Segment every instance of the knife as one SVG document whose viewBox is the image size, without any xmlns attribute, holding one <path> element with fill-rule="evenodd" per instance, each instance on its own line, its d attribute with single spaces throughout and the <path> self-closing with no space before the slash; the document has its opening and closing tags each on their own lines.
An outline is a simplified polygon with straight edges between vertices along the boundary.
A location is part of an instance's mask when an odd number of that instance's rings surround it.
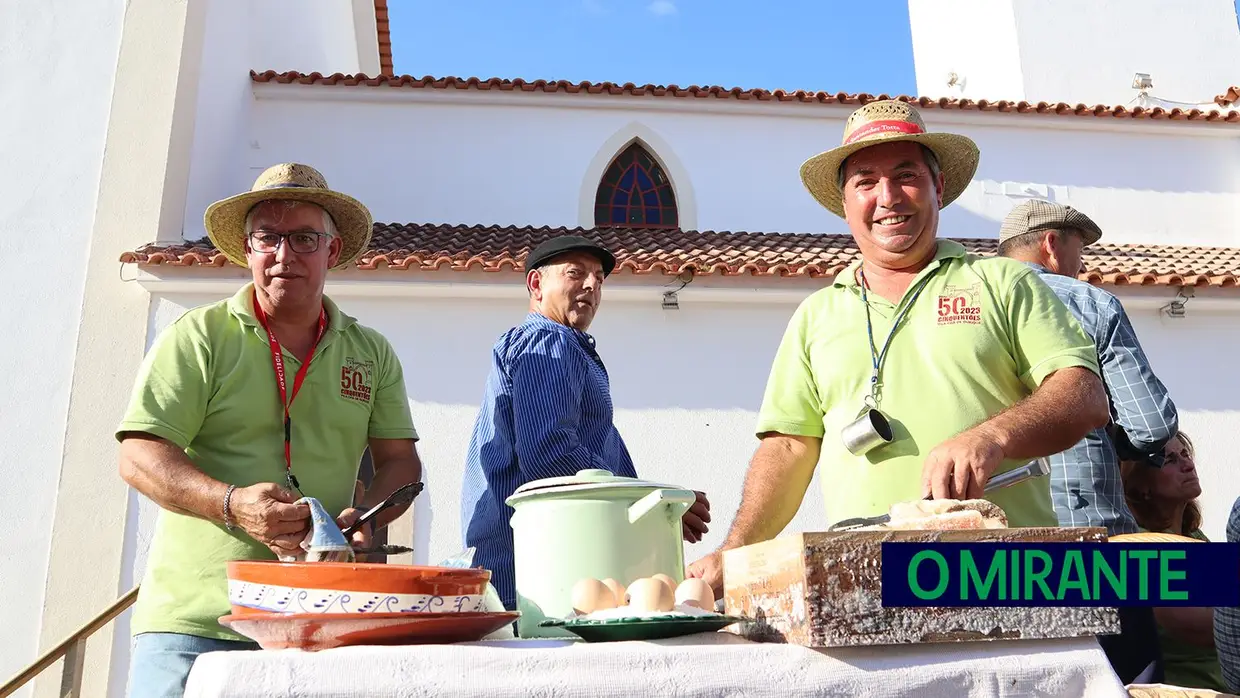
<svg viewBox="0 0 1240 698">
<path fill-rule="evenodd" d="M 988 480 L 984 488 L 984 493 L 1018 484 L 1033 478 L 1048 475 L 1050 471 L 1049 463 L 1043 458 L 1039 458 L 1024 465 L 996 475 Z M 828 527 L 827 531 L 838 531 L 888 523 L 890 519 L 890 513 L 869 517 L 857 517 L 843 520 Z"/>
</svg>

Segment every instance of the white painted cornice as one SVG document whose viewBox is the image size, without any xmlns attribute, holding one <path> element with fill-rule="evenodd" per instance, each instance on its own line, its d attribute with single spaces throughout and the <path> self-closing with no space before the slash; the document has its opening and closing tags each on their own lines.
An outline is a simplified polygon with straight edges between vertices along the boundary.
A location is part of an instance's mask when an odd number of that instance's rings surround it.
<svg viewBox="0 0 1240 698">
<path fill-rule="evenodd" d="M 730 115 L 754 115 L 821 120 L 838 118 L 840 126 L 857 105 L 725 99 L 715 97 L 619 96 L 561 92 L 480 90 L 473 88 L 411 88 L 387 86 L 282 84 L 274 82 L 252 83 L 253 93 L 258 100 L 291 101 L 415 104 L 431 106 L 501 106 L 511 108 L 566 109 Z M 1013 130 L 1032 129 L 1157 135 L 1167 137 L 1240 139 L 1240 124 L 1138 119 L 1105 116 L 1099 117 L 989 112 L 922 107 L 921 112 L 932 130 L 948 126 L 986 127 Z"/>
</svg>

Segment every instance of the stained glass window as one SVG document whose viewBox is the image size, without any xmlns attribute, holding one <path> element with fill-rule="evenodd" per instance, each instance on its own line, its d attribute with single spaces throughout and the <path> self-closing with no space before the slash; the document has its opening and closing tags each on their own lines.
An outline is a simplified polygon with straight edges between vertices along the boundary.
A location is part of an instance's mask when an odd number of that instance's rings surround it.
<svg viewBox="0 0 1240 698">
<path fill-rule="evenodd" d="M 635 141 L 617 156 L 604 173 L 597 191 L 595 205 L 595 225 L 602 226 L 646 227 L 670 228 L 678 226 L 678 216 L 674 192 L 671 183 L 663 169 L 648 151 Z"/>
</svg>

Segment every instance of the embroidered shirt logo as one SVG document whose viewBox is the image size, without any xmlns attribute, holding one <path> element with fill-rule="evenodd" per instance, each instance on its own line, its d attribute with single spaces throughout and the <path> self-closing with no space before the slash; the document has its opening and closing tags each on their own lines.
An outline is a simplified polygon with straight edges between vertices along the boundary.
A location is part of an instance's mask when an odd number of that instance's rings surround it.
<svg viewBox="0 0 1240 698">
<path fill-rule="evenodd" d="M 371 398 L 372 384 L 374 372 L 374 362 L 370 360 L 361 361 L 347 356 L 341 368 L 341 388 L 340 393 L 341 397 L 362 402 L 369 402 Z"/>
<path fill-rule="evenodd" d="M 981 324 L 981 286 L 980 282 L 967 287 L 946 286 L 938 298 L 937 308 L 939 325 L 967 324 Z"/>
</svg>

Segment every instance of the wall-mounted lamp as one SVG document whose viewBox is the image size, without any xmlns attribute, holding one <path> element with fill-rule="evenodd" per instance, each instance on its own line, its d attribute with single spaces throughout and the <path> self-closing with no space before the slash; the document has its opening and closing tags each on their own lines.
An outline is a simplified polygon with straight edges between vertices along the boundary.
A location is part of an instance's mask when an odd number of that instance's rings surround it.
<svg viewBox="0 0 1240 698">
<path fill-rule="evenodd" d="M 1150 74 L 1144 73 L 1135 73 L 1131 87 L 1136 90 L 1147 91 L 1153 88 L 1153 83 Z"/>
<path fill-rule="evenodd" d="M 676 279 L 681 283 L 677 288 L 664 292 L 662 298 L 661 307 L 665 310 L 679 310 L 678 292 L 687 286 L 694 278 L 693 270 L 689 269 L 681 272 Z"/>
<path fill-rule="evenodd" d="M 1165 314 L 1171 318 L 1182 318 L 1186 316 L 1186 304 L 1188 300 L 1193 297 L 1193 290 L 1190 286 L 1189 288 L 1181 287 L 1178 292 L 1174 300 L 1160 308 L 1160 312 Z"/>
</svg>

